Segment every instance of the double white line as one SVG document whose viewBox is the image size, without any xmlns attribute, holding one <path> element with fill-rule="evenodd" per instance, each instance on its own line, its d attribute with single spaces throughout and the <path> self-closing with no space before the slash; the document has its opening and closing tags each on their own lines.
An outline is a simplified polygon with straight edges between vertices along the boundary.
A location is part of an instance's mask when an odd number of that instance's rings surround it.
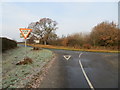
<svg viewBox="0 0 120 90">
<path fill-rule="evenodd" d="M 83 73 L 89 85 L 92 90 L 96 90 L 94 88 L 87 75 L 85 72 L 85 71 L 81 62 L 81 60 L 79 59 L 79 63 Z M 80 57 L 82 54 L 81 52 L 79 55 L 79 57 L 80 59 Z"/>
</svg>

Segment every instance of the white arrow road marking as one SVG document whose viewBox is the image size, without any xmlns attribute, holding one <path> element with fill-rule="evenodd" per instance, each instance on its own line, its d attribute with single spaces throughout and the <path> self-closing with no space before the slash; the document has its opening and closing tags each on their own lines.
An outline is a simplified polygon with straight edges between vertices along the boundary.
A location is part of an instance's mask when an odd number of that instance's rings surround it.
<svg viewBox="0 0 120 90">
<path fill-rule="evenodd" d="M 85 72 L 85 71 L 81 62 L 81 60 L 79 60 L 79 63 L 83 73 L 89 85 L 92 90 L 96 90 L 94 88 L 87 75 Z M 82 53 L 79 55 L 79 58 L 82 54 Z"/>
<path fill-rule="evenodd" d="M 69 60 L 71 56 L 72 55 L 64 55 L 63 57 L 67 60 Z"/>
</svg>

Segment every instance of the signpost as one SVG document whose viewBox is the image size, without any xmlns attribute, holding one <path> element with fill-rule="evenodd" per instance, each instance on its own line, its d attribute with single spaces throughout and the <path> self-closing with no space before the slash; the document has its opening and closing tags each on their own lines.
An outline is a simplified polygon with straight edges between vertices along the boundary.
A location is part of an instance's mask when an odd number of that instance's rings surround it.
<svg viewBox="0 0 120 90">
<path fill-rule="evenodd" d="M 27 56 L 26 45 L 26 41 L 28 40 L 26 40 L 32 30 L 33 29 L 21 28 L 19 29 L 21 33 L 20 32 L 21 37 L 24 37 L 25 41 L 25 56 Z"/>
</svg>

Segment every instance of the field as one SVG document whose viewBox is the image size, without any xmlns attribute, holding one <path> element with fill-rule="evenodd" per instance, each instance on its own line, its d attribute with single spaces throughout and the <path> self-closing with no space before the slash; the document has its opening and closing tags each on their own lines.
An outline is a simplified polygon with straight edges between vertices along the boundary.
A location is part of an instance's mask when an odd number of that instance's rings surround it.
<svg viewBox="0 0 120 90">
<path fill-rule="evenodd" d="M 17 62 L 21 60 L 25 57 L 25 48 L 23 47 L 18 46 L 16 49 L 9 50 L 2 54 L 2 88 L 22 88 L 30 82 L 30 81 L 33 77 L 35 75 L 39 72 L 40 72 L 40 71 L 44 65 L 48 63 L 48 60 L 49 62 L 51 58 L 52 60 L 53 54 L 51 51 L 45 49 L 39 50 L 33 50 L 32 48 L 28 47 L 27 48 L 27 56 L 33 60 L 33 63 L 32 64 L 20 65 L 16 65 Z"/>
</svg>

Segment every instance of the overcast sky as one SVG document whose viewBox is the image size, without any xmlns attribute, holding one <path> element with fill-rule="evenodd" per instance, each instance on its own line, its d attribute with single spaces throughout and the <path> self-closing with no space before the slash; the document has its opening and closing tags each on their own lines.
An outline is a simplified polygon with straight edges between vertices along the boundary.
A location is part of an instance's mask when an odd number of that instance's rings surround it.
<svg viewBox="0 0 120 90">
<path fill-rule="evenodd" d="M 103 21 L 113 21 L 116 23 L 118 23 L 118 2 L 3 2 L 2 5 L 2 36 L 8 37 L 19 41 L 23 40 L 20 37 L 19 33 L 19 28 L 24 28 L 28 26 L 31 22 L 35 22 L 40 20 L 40 19 L 45 17 L 50 18 L 58 22 L 58 27 L 60 28 L 56 30 L 56 32 L 58 35 L 59 36 L 66 35 L 78 32 L 90 32 L 94 26 Z"/>
</svg>

